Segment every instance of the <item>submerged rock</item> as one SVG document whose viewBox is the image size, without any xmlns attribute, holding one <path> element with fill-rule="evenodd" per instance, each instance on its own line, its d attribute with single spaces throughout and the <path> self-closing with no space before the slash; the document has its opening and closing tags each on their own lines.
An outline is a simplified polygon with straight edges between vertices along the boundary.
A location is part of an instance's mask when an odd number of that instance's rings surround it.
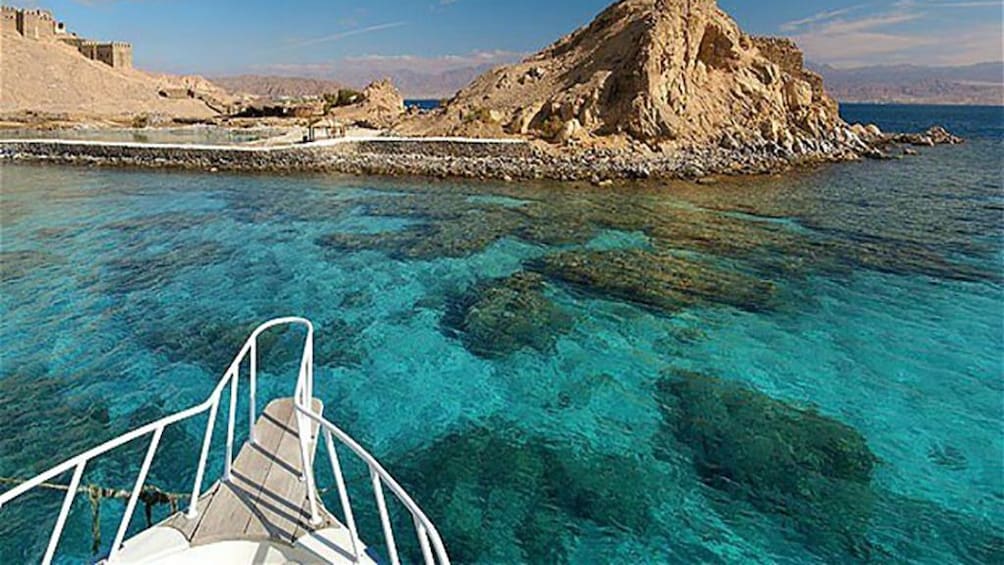
<svg viewBox="0 0 1004 565">
<path fill-rule="evenodd" d="M 930 146 L 946 144 L 952 145 L 965 143 L 963 139 L 950 133 L 943 126 L 934 126 L 922 133 L 901 133 L 892 135 L 888 137 L 887 141 L 918 146 Z"/>
<path fill-rule="evenodd" d="M 0 379 L 0 414 L 5 415 L 0 421 L 0 465 L 6 471 L 28 477 L 58 463 L 61 459 L 60 454 L 75 454 L 86 450 L 117 433 L 111 421 L 108 405 L 102 398 L 74 390 L 74 381 L 53 377 L 43 364 L 29 364 L 18 367 L 5 367 Z M 60 422 L 59 436 L 53 434 L 52 422 Z"/>
<path fill-rule="evenodd" d="M 763 512 L 786 518 L 800 531 L 823 547 L 842 547 L 856 553 L 862 542 L 872 511 L 874 497 L 870 484 L 873 470 L 878 461 L 862 435 L 852 427 L 810 409 L 797 408 L 742 384 L 691 372 L 675 371 L 657 381 L 656 396 L 663 419 L 663 432 L 656 438 L 656 454 L 666 456 L 682 445 L 690 452 L 695 470 L 708 486 L 746 500 Z"/>
<path fill-rule="evenodd" d="M 467 349 L 476 355 L 489 358 L 503 356 L 527 347 L 543 352 L 553 347 L 557 335 L 568 331 L 572 324 L 570 316 L 550 301 L 543 293 L 545 286 L 543 278 L 534 273 L 520 272 L 509 277 L 478 284 L 448 304 L 447 311 L 442 320 L 442 325 L 449 334 L 459 337 Z"/>
<path fill-rule="evenodd" d="M 187 325 L 174 323 L 155 323 L 139 333 L 140 338 L 147 347 L 166 356 L 169 361 L 189 363 L 201 367 L 215 379 L 223 375 L 259 322 L 241 323 L 207 320 L 196 318 L 199 322 Z M 260 358 L 259 366 L 278 366 L 299 358 L 295 347 L 276 346 L 285 332 L 281 330 L 272 330 L 260 334 L 257 341 Z"/>
<path fill-rule="evenodd" d="M 203 241 L 192 244 L 175 246 L 171 250 L 150 255 L 126 255 L 105 263 L 108 273 L 102 282 L 111 292 L 124 294 L 129 292 L 150 290 L 167 284 L 183 270 L 196 267 L 205 267 L 224 263 L 229 250 L 225 245 L 211 241 Z"/>
<path fill-rule="evenodd" d="M 428 260 L 443 257 L 458 258 L 468 256 L 481 251 L 493 243 L 512 233 L 519 219 L 502 209 L 482 209 L 469 206 L 466 212 L 429 219 L 420 224 L 409 226 L 399 230 L 374 233 L 349 233 L 343 232 L 328 234 L 317 239 L 315 243 L 326 248 L 341 251 L 381 250 L 393 258 L 405 260 L 410 259 Z"/>
<path fill-rule="evenodd" d="M 566 545 L 576 533 L 574 521 L 588 520 L 603 528 L 613 528 L 641 535 L 656 525 L 656 507 L 666 496 L 667 477 L 660 462 L 557 445 L 553 445 L 514 429 L 510 422 L 495 419 L 449 434 L 417 452 L 411 452 L 392 465 L 398 477 L 434 519 L 448 545 L 452 558 L 459 562 L 567 562 Z"/>
<path fill-rule="evenodd" d="M 729 305 L 753 311 L 763 310 L 769 306 L 774 290 L 772 283 L 714 267 L 704 262 L 690 260 L 664 253 L 629 249 L 612 251 L 576 251 L 550 255 L 530 263 L 531 267 L 549 278 L 569 284 L 588 293 L 637 303 L 671 313 L 692 305 L 704 302 Z"/>
<path fill-rule="evenodd" d="M 5 283 L 27 277 L 40 270 L 55 264 L 65 263 L 65 259 L 44 251 L 29 250 L 23 251 L 5 251 L 0 251 L 0 283 Z"/>
</svg>

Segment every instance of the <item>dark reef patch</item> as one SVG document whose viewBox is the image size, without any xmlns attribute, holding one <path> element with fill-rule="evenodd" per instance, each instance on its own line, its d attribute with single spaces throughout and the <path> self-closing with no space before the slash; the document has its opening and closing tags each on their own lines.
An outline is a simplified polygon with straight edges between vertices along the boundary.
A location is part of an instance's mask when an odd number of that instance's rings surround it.
<svg viewBox="0 0 1004 565">
<path fill-rule="evenodd" d="M 0 283 L 6 283 L 26 277 L 38 270 L 46 268 L 54 264 L 59 264 L 65 261 L 62 257 L 46 252 L 30 250 L 32 251 L 0 251 Z"/>
<path fill-rule="evenodd" d="M 227 247 L 217 242 L 207 241 L 188 245 L 178 246 L 171 250 L 151 255 L 132 255 L 124 256 L 105 263 L 109 273 L 103 283 L 112 293 L 123 293 L 152 289 L 167 283 L 181 271 L 188 268 L 217 265 L 226 263 L 228 252 Z"/>
<path fill-rule="evenodd" d="M 556 336 L 568 331 L 572 325 L 571 317 L 549 300 L 544 294 L 545 283 L 542 277 L 533 273 L 520 272 L 506 278 L 493 280 L 474 285 L 471 289 L 449 301 L 440 325 L 448 336 L 459 338 L 467 349 L 476 355 L 489 358 L 504 356 L 527 347 L 543 352 L 553 348 Z"/>
<path fill-rule="evenodd" d="M 635 303 L 668 313 L 673 313 L 689 306 L 702 303 L 728 305 L 751 311 L 760 311 L 770 307 L 774 289 L 773 283 L 712 266 L 705 262 L 690 260 L 667 254 L 630 249 L 611 251 L 578 251 L 555 254 L 529 263 L 529 268 L 539 272 L 548 278 L 602 298 L 613 298 Z"/>
<path fill-rule="evenodd" d="M 391 464 L 397 476 L 437 524 L 456 562 L 567 562 L 566 546 L 577 533 L 574 520 L 587 520 L 599 526 L 641 535 L 656 526 L 656 507 L 667 497 L 665 489 L 670 479 L 660 462 L 618 455 L 596 453 L 585 447 L 547 443 L 517 430 L 509 422 L 493 419 L 449 434 Z"/>
<path fill-rule="evenodd" d="M 214 379 L 221 378 L 248 338 L 257 327 L 259 322 L 240 323 L 199 319 L 189 324 L 153 323 L 138 334 L 147 347 L 164 355 L 173 363 L 181 362 L 197 365 L 212 375 Z M 280 330 L 271 330 L 261 333 L 257 340 L 257 347 L 260 357 L 269 356 L 267 363 L 259 359 L 259 367 L 271 367 L 286 364 L 299 358 L 300 350 L 291 344 L 279 344 L 286 332 Z"/>
<path fill-rule="evenodd" d="M 818 545 L 833 549 L 841 547 L 856 554 L 862 553 L 868 524 L 872 515 L 874 498 L 870 483 L 873 470 L 878 461 L 861 434 L 852 427 L 810 409 L 798 408 L 772 398 L 745 385 L 691 372 L 675 371 L 657 380 L 656 396 L 663 419 L 663 430 L 656 438 L 656 456 L 669 457 L 682 446 L 689 452 L 698 475 L 709 486 L 749 502 L 760 511 L 783 518 Z"/>
<path fill-rule="evenodd" d="M 6 370 L 0 378 L 0 414 L 5 415 L 0 421 L 0 458 L 4 470 L 21 471 L 23 476 L 41 472 L 60 461 L 65 454 L 74 454 L 82 452 L 117 433 L 112 426 L 107 403 L 102 398 L 71 396 L 65 394 L 72 383 L 51 376 L 43 365 L 32 364 Z M 59 422 L 60 433 L 57 439 L 52 436 L 51 422 Z M 38 418 L 41 413 L 45 418 Z"/>
<path fill-rule="evenodd" d="M 317 239 L 317 244 L 324 248 L 347 252 L 367 250 L 377 250 L 385 252 L 392 258 L 402 260 L 429 260 L 442 257 L 457 258 L 466 257 L 483 250 L 493 243 L 511 234 L 516 227 L 515 218 L 507 215 L 503 208 L 496 210 L 486 210 L 474 209 L 454 217 L 409 226 L 401 230 L 376 233 L 347 233 L 343 232 L 328 234 Z"/>
</svg>

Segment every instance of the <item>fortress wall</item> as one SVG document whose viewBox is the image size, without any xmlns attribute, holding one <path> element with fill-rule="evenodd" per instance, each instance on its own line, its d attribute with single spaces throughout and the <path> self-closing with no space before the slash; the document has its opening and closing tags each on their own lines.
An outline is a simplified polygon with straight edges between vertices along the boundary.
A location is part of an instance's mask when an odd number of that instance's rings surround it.
<svg viewBox="0 0 1004 565">
<path fill-rule="evenodd" d="M 55 37 L 56 24 L 51 13 L 46 10 L 21 10 L 17 12 L 16 20 L 17 30 L 22 36 L 33 39 L 40 40 L 51 39 Z"/>
<path fill-rule="evenodd" d="M 11 7 L 3 6 L 0 9 L 0 33 L 19 33 L 17 20 L 18 18 L 17 10 Z"/>
<path fill-rule="evenodd" d="M 132 48 L 128 43 L 100 43 L 95 46 L 93 59 L 97 60 L 115 68 L 132 68 Z"/>
</svg>

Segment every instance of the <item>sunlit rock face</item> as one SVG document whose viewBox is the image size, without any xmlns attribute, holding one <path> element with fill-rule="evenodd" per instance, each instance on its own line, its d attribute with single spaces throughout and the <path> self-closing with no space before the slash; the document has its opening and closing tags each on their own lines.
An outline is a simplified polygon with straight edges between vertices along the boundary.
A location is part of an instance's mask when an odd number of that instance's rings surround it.
<svg viewBox="0 0 1004 565">
<path fill-rule="evenodd" d="M 622 0 L 610 6 L 590 23 L 522 62 L 488 71 L 448 102 L 435 127 L 441 133 L 494 130 L 501 134 L 534 135 L 561 142 L 619 135 L 648 143 L 670 143 L 678 146 L 724 144 L 731 148 L 775 142 L 791 148 L 805 140 L 824 138 L 844 125 L 837 112 L 837 105 L 824 91 L 821 77 L 803 68 L 801 51 L 789 40 L 750 37 L 712 0 Z"/>
</svg>

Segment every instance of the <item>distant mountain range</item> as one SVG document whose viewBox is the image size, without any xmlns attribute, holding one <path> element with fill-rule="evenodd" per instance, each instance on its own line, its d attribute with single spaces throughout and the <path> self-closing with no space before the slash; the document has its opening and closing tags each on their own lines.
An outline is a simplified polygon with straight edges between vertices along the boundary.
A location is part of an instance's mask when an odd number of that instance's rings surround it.
<svg viewBox="0 0 1004 565">
<path fill-rule="evenodd" d="M 383 78 L 389 78 L 408 99 L 433 99 L 448 98 L 474 80 L 478 76 L 491 69 L 492 65 L 485 64 L 451 69 L 440 72 L 420 72 L 405 68 L 381 72 L 369 72 L 359 69 L 343 72 L 335 79 L 308 77 L 248 74 L 235 76 L 211 77 L 211 81 L 229 91 L 276 98 L 285 96 L 294 97 L 316 95 L 332 92 L 344 87 L 361 89 L 371 82 Z"/>
<path fill-rule="evenodd" d="M 941 67 L 910 65 L 873 66 L 853 68 L 838 68 L 808 62 L 807 67 L 823 75 L 827 91 L 841 102 L 874 102 L 878 103 L 1004 105 L 1004 62 L 989 62 L 965 66 Z M 246 75 L 212 78 L 213 82 L 230 91 L 271 97 L 316 95 L 334 91 L 343 86 L 359 88 L 376 79 L 389 77 L 407 98 L 448 98 L 469 84 L 478 76 L 491 69 L 491 64 L 451 69 L 439 72 L 421 72 L 405 68 L 375 73 L 354 69 L 334 78 L 276 76 L 272 75 Z"/>
<path fill-rule="evenodd" d="M 230 92 L 237 93 L 242 93 L 272 98 L 313 96 L 331 92 L 336 92 L 342 87 L 342 83 L 326 79 L 302 77 L 276 76 L 246 74 L 242 75 L 210 78 L 212 82 Z"/>
<path fill-rule="evenodd" d="M 1004 101 L 1004 62 L 988 62 L 963 66 L 941 67 L 910 65 L 896 65 L 874 66 L 842 69 L 824 65 L 807 64 L 810 68 L 821 74 L 828 92 L 841 102 L 860 102 L 930 104 L 1003 105 Z"/>
</svg>

